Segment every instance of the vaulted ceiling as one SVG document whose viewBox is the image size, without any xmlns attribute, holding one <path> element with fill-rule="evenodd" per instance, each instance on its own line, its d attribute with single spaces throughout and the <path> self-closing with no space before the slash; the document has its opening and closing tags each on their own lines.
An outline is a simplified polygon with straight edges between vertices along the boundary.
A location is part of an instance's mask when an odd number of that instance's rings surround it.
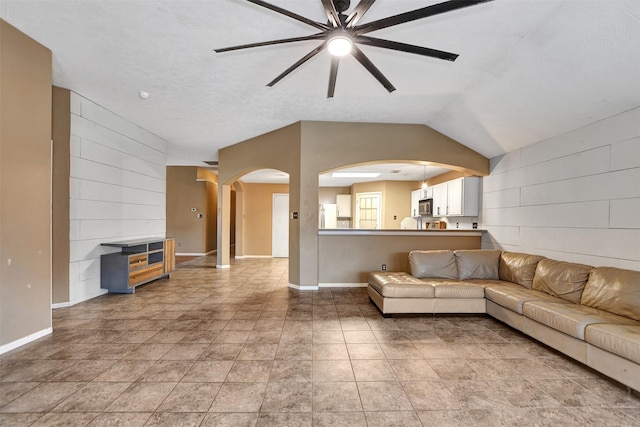
<svg viewBox="0 0 640 427">
<path fill-rule="evenodd" d="M 341 61 L 334 98 L 326 99 L 330 57 L 325 50 L 270 89 L 266 84 L 320 43 L 309 41 L 223 53 L 212 52 L 214 48 L 316 33 L 312 27 L 243 0 L 65 0 L 3 0 L 0 4 L 0 16 L 53 51 L 54 84 L 75 91 L 168 140 L 170 165 L 203 165 L 204 160 L 216 160 L 218 149 L 301 120 L 314 120 L 426 124 L 489 158 L 508 152 L 640 105 L 640 2 L 636 0 L 498 0 L 377 31 L 372 36 L 453 52 L 460 55 L 455 63 L 363 45 L 362 50 L 398 89 L 390 95 L 353 57 Z M 431 0 L 377 0 L 359 23 L 363 23 L 437 3 Z M 316 21 L 327 22 L 321 0 L 268 0 L 275 4 Z M 149 100 L 139 98 L 139 90 L 150 92 Z"/>
</svg>

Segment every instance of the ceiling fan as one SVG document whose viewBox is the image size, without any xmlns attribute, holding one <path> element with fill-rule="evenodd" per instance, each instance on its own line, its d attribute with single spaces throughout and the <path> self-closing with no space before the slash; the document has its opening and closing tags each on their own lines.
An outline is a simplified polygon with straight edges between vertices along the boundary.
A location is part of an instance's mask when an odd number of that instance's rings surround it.
<svg viewBox="0 0 640 427">
<path fill-rule="evenodd" d="M 452 61 L 456 61 L 457 54 L 409 44 L 371 37 L 364 34 L 385 28 L 487 2 L 493 0 L 457 0 L 447 1 L 363 24 L 356 25 L 376 0 L 361 0 L 348 15 L 343 14 L 350 8 L 350 0 L 321 0 L 328 18 L 327 24 L 321 23 L 261 0 L 245 0 L 309 25 L 321 31 L 310 35 L 241 45 L 213 50 L 218 53 L 263 46 L 313 40 L 322 40 L 321 44 L 299 60 L 266 85 L 271 87 L 326 48 L 331 52 L 331 60 L 329 82 L 327 97 L 331 99 L 334 95 L 340 57 L 350 54 L 362 65 L 391 93 L 396 89 L 384 75 L 358 47 L 357 44 L 372 46 Z"/>
</svg>

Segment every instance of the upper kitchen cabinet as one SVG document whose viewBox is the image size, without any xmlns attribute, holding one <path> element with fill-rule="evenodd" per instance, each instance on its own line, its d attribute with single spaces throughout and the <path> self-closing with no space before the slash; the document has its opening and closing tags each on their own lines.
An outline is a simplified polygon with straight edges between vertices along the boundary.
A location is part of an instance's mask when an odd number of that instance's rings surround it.
<svg viewBox="0 0 640 427">
<path fill-rule="evenodd" d="M 479 178 L 475 177 L 468 177 L 464 178 L 460 178 L 433 186 L 434 216 L 478 216 L 479 210 Z"/>
<path fill-rule="evenodd" d="M 411 193 L 411 212 L 409 216 L 413 217 L 417 217 L 420 216 L 419 211 L 419 202 L 423 197 L 423 190 L 421 189 L 416 189 L 418 190 L 413 190 Z"/>
<path fill-rule="evenodd" d="M 340 194 L 336 196 L 337 212 L 337 218 L 351 218 L 351 195 Z"/>
</svg>

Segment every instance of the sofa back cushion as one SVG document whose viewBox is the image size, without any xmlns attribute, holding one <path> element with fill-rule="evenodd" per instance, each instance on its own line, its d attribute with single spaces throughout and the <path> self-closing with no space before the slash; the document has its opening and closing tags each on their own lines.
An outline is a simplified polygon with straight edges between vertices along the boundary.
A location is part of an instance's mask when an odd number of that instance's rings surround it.
<svg viewBox="0 0 640 427">
<path fill-rule="evenodd" d="M 548 259 L 543 259 L 538 263 L 533 281 L 532 289 L 543 292 L 564 299 L 573 303 L 579 303 L 581 299 L 582 293 L 593 267 L 586 265 L 566 262 Z"/>
<path fill-rule="evenodd" d="M 409 256 L 410 272 L 414 277 L 421 278 L 437 278 L 458 279 L 458 274 L 455 256 L 453 251 L 447 250 L 429 250 L 425 251 L 410 251 Z"/>
<path fill-rule="evenodd" d="M 455 255 L 459 280 L 480 279 L 499 280 L 499 260 L 501 251 L 497 250 L 456 250 Z"/>
<path fill-rule="evenodd" d="M 501 280 L 515 283 L 530 289 L 532 288 L 533 280 L 537 266 L 540 260 L 545 259 L 542 256 L 511 252 L 502 252 L 499 263 L 499 279 Z"/>
<path fill-rule="evenodd" d="M 627 270 L 611 267 L 597 267 L 592 270 L 587 283 L 582 294 L 581 304 L 586 305 L 640 321 L 640 271 Z"/>
</svg>

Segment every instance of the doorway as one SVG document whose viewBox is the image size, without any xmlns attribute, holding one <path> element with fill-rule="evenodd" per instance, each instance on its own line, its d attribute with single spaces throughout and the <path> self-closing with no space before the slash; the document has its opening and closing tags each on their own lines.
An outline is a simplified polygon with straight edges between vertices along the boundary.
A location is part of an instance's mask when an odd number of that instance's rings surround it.
<svg viewBox="0 0 640 427">
<path fill-rule="evenodd" d="M 283 194 L 273 193 L 272 212 L 272 257 L 277 258 L 288 258 L 289 254 L 289 194 Z"/>
</svg>

